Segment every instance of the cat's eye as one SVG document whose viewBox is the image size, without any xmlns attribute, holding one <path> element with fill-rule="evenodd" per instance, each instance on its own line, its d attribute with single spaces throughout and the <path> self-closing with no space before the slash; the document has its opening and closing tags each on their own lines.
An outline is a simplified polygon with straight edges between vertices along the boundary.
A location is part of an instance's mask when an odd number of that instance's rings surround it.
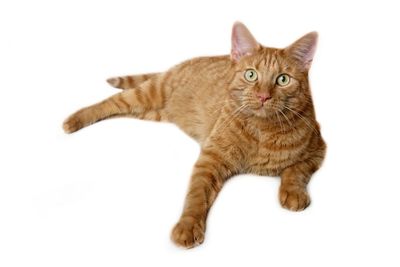
<svg viewBox="0 0 400 267">
<path fill-rule="evenodd" d="M 256 81 L 258 78 L 257 72 L 253 69 L 249 69 L 245 72 L 244 76 L 247 81 L 252 82 Z"/>
<path fill-rule="evenodd" d="M 289 84 L 290 80 L 290 76 L 286 74 L 283 74 L 279 75 L 276 81 L 276 83 L 280 86 L 285 86 Z"/>
</svg>

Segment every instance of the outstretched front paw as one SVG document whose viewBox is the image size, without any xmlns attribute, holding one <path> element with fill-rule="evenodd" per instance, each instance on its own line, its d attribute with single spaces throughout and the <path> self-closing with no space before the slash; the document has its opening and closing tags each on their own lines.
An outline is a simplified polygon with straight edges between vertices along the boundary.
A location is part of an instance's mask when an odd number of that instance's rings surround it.
<svg viewBox="0 0 400 267">
<path fill-rule="evenodd" d="M 171 236 L 172 241 L 177 245 L 186 248 L 192 248 L 203 243 L 204 239 L 205 227 L 205 223 L 196 219 L 192 217 L 182 217 L 178 223 L 175 226 L 172 231 Z"/>
<path fill-rule="evenodd" d="M 83 126 L 83 124 L 79 118 L 76 115 L 72 115 L 66 119 L 63 124 L 63 128 L 66 133 L 72 133 L 82 128 Z"/>
<path fill-rule="evenodd" d="M 283 207 L 292 211 L 301 211 L 308 207 L 311 201 L 308 193 L 305 187 L 290 185 L 281 185 L 279 193 L 279 198 L 280 202 Z"/>
</svg>

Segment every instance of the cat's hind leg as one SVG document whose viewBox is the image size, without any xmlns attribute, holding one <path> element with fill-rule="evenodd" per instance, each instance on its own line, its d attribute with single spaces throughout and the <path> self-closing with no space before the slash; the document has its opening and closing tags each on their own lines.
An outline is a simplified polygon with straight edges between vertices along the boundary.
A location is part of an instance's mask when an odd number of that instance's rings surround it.
<svg viewBox="0 0 400 267">
<path fill-rule="evenodd" d="M 148 74 L 128 75 L 126 76 L 112 77 L 106 80 L 112 86 L 116 88 L 123 89 L 130 89 L 134 88 L 138 86 L 144 82 L 157 76 L 161 74 L 159 73 L 146 73 Z"/>
<path fill-rule="evenodd" d="M 127 116 L 141 119 L 158 121 L 167 120 L 164 109 L 165 104 L 170 93 L 170 89 L 165 86 L 165 78 L 163 74 L 157 79 L 150 79 L 134 89 L 127 89 L 104 100 L 96 104 L 89 106 L 77 111 L 66 119 L 63 124 L 63 128 L 66 133 L 71 133 L 96 122 L 108 118 L 120 116 Z"/>
</svg>

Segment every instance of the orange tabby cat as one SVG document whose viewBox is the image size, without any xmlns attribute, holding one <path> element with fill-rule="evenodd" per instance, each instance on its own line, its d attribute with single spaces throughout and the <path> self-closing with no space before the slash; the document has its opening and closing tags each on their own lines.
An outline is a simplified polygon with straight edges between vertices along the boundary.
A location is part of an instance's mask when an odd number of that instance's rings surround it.
<svg viewBox="0 0 400 267">
<path fill-rule="evenodd" d="M 325 155 L 326 146 L 321 136 L 314 112 L 308 79 L 308 72 L 316 49 L 317 33 L 313 32 L 306 35 L 285 49 L 266 48 L 260 45 L 243 24 L 235 22 L 232 33 L 232 48 L 231 55 L 191 59 L 178 65 L 163 73 L 156 73 L 112 78 L 107 81 L 115 87 L 126 89 L 97 104 L 81 109 L 67 118 L 63 125 L 65 132 L 71 133 L 100 120 L 121 115 L 132 116 L 141 119 L 173 122 L 201 144 L 201 152 L 193 170 L 190 184 L 181 218 L 172 231 L 172 240 L 178 245 L 188 248 L 201 244 L 204 239 L 207 214 L 225 181 L 232 176 L 243 173 L 251 173 L 260 175 L 281 176 L 279 199 L 282 206 L 293 211 L 304 210 L 311 202 L 306 188 L 311 176 L 320 166 Z"/>
</svg>

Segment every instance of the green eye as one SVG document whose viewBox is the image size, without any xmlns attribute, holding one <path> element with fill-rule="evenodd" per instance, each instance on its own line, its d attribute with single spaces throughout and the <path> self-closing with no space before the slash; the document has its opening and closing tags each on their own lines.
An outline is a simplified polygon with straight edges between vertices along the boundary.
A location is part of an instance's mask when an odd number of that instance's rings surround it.
<svg viewBox="0 0 400 267">
<path fill-rule="evenodd" d="M 256 81 L 258 78 L 257 72 L 253 69 L 249 69 L 245 72 L 244 76 L 247 81 L 252 82 Z"/>
<path fill-rule="evenodd" d="M 289 84 L 290 80 L 290 76 L 286 74 L 282 74 L 280 75 L 279 75 L 276 81 L 276 85 L 277 84 L 280 86 L 285 86 Z"/>
</svg>

